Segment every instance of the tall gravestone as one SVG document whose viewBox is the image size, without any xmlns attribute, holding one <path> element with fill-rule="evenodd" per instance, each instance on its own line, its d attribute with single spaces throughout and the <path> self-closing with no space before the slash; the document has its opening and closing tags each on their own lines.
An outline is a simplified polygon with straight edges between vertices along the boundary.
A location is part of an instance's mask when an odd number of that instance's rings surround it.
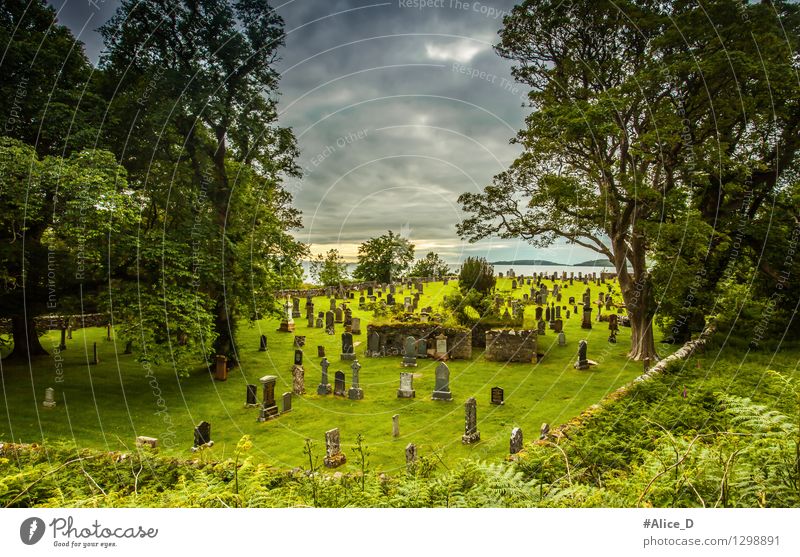
<svg viewBox="0 0 800 557">
<path fill-rule="evenodd" d="M 518 453 L 522 450 L 523 444 L 523 438 L 522 431 L 518 426 L 512 429 L 510 440 L 510 454 L 514 455 Z"/>
<path fill-rule="evenodd" d="M 333 311 L 329 311 L 325 313 L 325 324 L 326 334 L 332 335 L 335 334 L 335 320 Z"/>
<path fill-rule="evenodd" d="M 260 337 L 259 351 L 263 352 L 268 350 L 267 349 L 267 339 L 266 335 L 262 334 Z"/>
<path fill-rule="evenodd" d="M 361 319 L 357 317 L 353 317 L 351 320 L 351 331 L 353 335 L 359 335 L 362 333 L 361 328 Z"/>
<path fill-rule="evenodd" d="M 399 437 L 400 433 L 399 428 L 399 414 L 396 414 L 392 416 L 392 436 L 395 437 Z"/>
<path fill-rule="evenodd" d="M 351 386 L 348 392 L 348 398 L 351 400 L 363 400 L 363 390 L 360 386 L 360 372 L 361 366 L 358 360 L 354 360 L 351 366 L 352 374 Z"/>
<path fill-rule="evenodd" d="M 332 390 L 331 386 L 329 382 L 328 373 L 329 363 L 327 358 L 323 358 L 321 362 L 321 381 L 317 389 L 317 395 L 326 395 L 330 394 Z"/>
<path fill-rule="evenodd" d="M 346 456 L 341 452 L 340 443 L 340 434 L 338 428 L 335 428 L 325 432 L 326 444 L 326 455 L 323 461 L 325 466 L 329 468 L 335 468 L 342 465 L 346 462 Z"/>
<path fill-rule="evenodd" d="M 292 369 L 292 373 L 293 385 L 292 392 L 297 395 L 301 395 L 305 394 L 305 388 L 304 375 L 305 375 L 304 366 L 294 365 Z"/>
<path fill-rule="evenodd" d="M 462 438 L 462 444 L 470 444 L 478 442 L 480 439 L 480 434 L 477 428 L 477 405 L 475 397 L 470 397 L 465 404 L 465 432 Z"/>
<path fill-rule="evenodd" d="M 409 443 L 406 447 L 405 451 L 406 465 L 409 470 L 413 470 L 415 466 L 417 457 L 417 448 L 415 444 Z"/>
<path fill-rule="evenodd" d="M 290 412 L 292 408 L 292 392 L 287 392 L 282 394 L 282 413 Z"/>
<path fill-rule="evenodd" d="M 265 421 L 278 416 L 279 410 L 276 403 L 275 394 L 275 389 L 277 381 L 277 376 L 271 375 L 267 375 L 260 378 L 260 381 L 263 387 L 263 393 L 262 406 L 259 414 L 258 421 Z"/>
<path fill-rule="evenodd" d="M 346 396 L 345 388 L 345 375 L 343 371 L 340 370 L 335 372 L 334 389 L 333 394 L 339 396 Z"/>
<path fill-rule="evenodd" d="M 353 337 L 352 333 L 348 332 L 344 332 L 341 336 L 341 360 L 350 361 L 355 359 L 355 354 L 354 350 Z"/>
<path fill-rule="evenodd" d="M 258 406 L 257 395 L 257 386 L 253 384 L 248 384 L 246 387 L 246 398 L 245 407 L 250 408 L 254 408 Z"/>
<path fill-rule="evenodd" d="M 446 363 L 440 362 L 435 371 L 435 387 L 432 396 L 432 400 L 448 401 L 452 401 L 452 394 L 450 390 L 449 380 L 450 372 L 449 368 Z"/>
<path fill-rule="evenodd" d="M 578 355 L 576 363 L 574 365 L 575 368 L 580 370 L 587 369 L 591 366 L 587 358 L 587 354 L 588 344 L 586 340 L 581 340 L 579 344 Z"/>
<path fill-rule="evenodd" d="M 404 367 L 416 367 L 417 365 L 416 359 L 417 349 L 416 341 L 413 336 L 407 336 L 404 342 L 404 347 L 402 365 Z"/>
<path fill-rule="evenodd" d="M 368 334 L 368 339 L 367 343 L 368 347 L 367 352 L 367 356 L 372 357 L 378 357 L 381 355 L 380 346 L 380 335 L 374 330 Z"/>
</svg>

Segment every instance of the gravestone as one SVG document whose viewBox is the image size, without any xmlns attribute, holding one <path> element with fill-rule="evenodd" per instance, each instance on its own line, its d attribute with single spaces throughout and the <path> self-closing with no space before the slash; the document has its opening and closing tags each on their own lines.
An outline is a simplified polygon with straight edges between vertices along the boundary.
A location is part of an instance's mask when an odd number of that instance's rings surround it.
<svg viewBox="0 0 800 557">
<path fill-rule="evenodd" d="M 539 320 L 537 323 L 537 335 L 544 336 L 546 333 L 546 322 L 543 320 Z"/>
<path fill-rule="evenodd" d="M 566 346 L 566 338 L 565 334 L 562 330 L 558 335 L 558 345 L 561 346 Z"/>
<path fill-rule="evenodd" d="M 306 318 L 309 319 L 313 319 L 314 313 L 314 304 L 311 298 L 307 298 L 306 305 Z"/>
<path fill-rule="evenodd" d="M 322 328 L 323 326 L 323 318 L 321 317 L 317 317 L 315 324 L 315 328 Z"/>
<path fill-rule="evenodd" d="M 292 307 L 291 303 L 287 301 L 284 305 L 284 316 L 280 324 L 278 331 L 281 332 L 292 332 L 295 330 L 295 326 L 292 315 Z"/>
<path fill-rule="evenodd" d="M 441 332 L 436 338 L 435 358 L 443 361 L 447 359 L 447 337 Z"/>
<path fill-rule="evenodd" d="M 617 337 L 616 339 L 617 331 L 612 329 L 609 333 L 608 342 L 612 344 L 616 344 L 617 342 Z"/>
<path fill-rule="evenodd" d="M 363 400 L 363 390 L 360 386 L 360 372 L 361 366 L 357 360 L 354 360 L 351 366 L 352 374 L 351 386 L 348 392 L 348 398 L 351 400 Z"/>
<path fill-rule="evenodd" d="M 537 321 L 541 321 L 543 316 L 543 308 L 541 307 L 536 307 L 535 310 L 535 320 Z"/>
<path fill-rule="evenodd" d="M 44 407 L 48 408 L 52 408 L 56 406 L 56 402 L 54 398 L 54 394 L 55 392 L 53 388 L 49 387 L 45 389 L 45 394 L 43 403 L 42 403 Z"/>
<path fill-rule="evenodd" d="M 417 449 L 416 444 L 410 443 L 405 447 L 405 452 L 406 464 L 408 469 L 413 469 L 416 463 L 417 455 Z"/>
<path fill-rule="evenodd" d="M 341 360 L 348 361 L 354 360 L 355 356 L 352 333 L 346 332 L 341 335 Z"/>
<path fill-rule="evenodd" d="M 352 327 L 352 310 L 349 308 L 345 308 L 344 311 L 344 323 L 345 327 Z"/>
<path fill-rule="evenodd" d="M 93 344 L 93 358 L 91 364 L 96 365 L 100 364 L 99 363 L 99 359 L 97 347 L 97 343 L 95 341 Z"/>
<path fill-rule="evenodd" d="M 292 298 L 292 314 L 291 314 L 293 318 L 299 318 L 301 317 L 300 306 L 300 299 L 296 297 Z"/>
<path fill-rule="evenodd" d="M 332 335 L 335 334 L 335 330 L 334 311 L 328 311 L 325 315 L 325 322 L 326 334 Z"/>
<path fill-rule="evenodd" d="M 514 455 L 518 453 L 522 450 L 523 444 L 523 438 L 522 431 L 518 426 L 512 429 L 510 440 L 510 454 Z"/>
<path fill-rule="evenodd" d="M 609 321 L 608 329 L 615 332 L 619 330 L 618 317 L 618 315 L 613 313 L 609 315 L 608 323 Z"/>
<path fill-rule="evenodd" d="M 294 365 L 302 365 L 303 363 L 303 351 L 297 348 L 294 352 Z"/>
<path fill-rule="evenodd" d="M 590 366 L 589 362 L 587 358 L 587 354 L 588 344 L 586 340 L 581 340 L 579 344 L 578 358 L 574 366 L 578 370 L 588 369 Z"/>
<path fill-rule="evenodd" d="M 137 436 L 134 444 L 138 447 L 142 447 L 146 446 L 152 449 L 157 449 L 158 445 L 158 439 L 153 437 L 145 436 Z"/>
<path fill-rule="evenodd" d="M 583 306 L 583 317 L 581 325 L 581 329 L 592 329 L 591 315 L 592 309 L 588 304 Z"/>
<path fill-rule="evenodd" d="M 302 348 L 305 346 L 306 340 L 306 336 L 302 335 L 296 335 L 294 338 L 294 347 L 298 348 Z"/>
<path fill-rule="evenodd" d="M 480 434 L 477 428 L 477 405 L 475 397 L 470 397 L 465 403 L 465 431 L 462 437 L 462 444 L 470 444 L 478 442 L 480 439 Z"/>
<path fill-rule="evenodd" d="M 198 447 L 212 443 L 211 442 L 211 425 L 208 421 L 203 421 L 194 428 L 194 440 L 193 447 Z"/>
<path fill-rule="evenodd" d="M 334 389 L 333 394 L 337 396 L 346 396 L 345 377 L 345 375 L 343 371 L 340 370 L 335 372 L 335 376 Z"/>
<path fill-rule="evenodd" d="M 356 335 L 360 335 L 361 333 L 361 329 L 360 325 L 361 323 L 361 319 L 357 317 L 353 317 L 351 321 L 351 330 L 352 334 Z"/>
<path fill-rule="evenodd" d="M 413 388 L 413 374 L 408 372 L 400 372 L 400 387 L 397 392 L 397 398 L 415 398 L 415 391 Z"/>
<path fill-rule="evenodd" d="M 556 319 L 554 322 L 553 330 L 557 333 L 561 333 L 563 330 L 563 320 L 561 319 Z"/>
<path fill-rule="evenodd" d="M 334 298 L 330 298 L 329 303 L 329 309 L 330 311 L 334 311 L 336 308 L 336 299 Z"/>
<path fill-rule="evenodd" d="M 493 387 L 491 390 L 491 404 L 496 405 L 504 405 L 504 390 L 499 387 Z"/>
<path fill-rule="evenodd" d="M 399 425 L 399 414 L 396 414 L 392 416 L 392 436 L 394 437 L 398 437 L 400 436 Z"/>
<path fill-rule="evenodd" d="M 344 314 L 343 310 L 339 307 L 335 307 L 334 313 L 335 323 L 343 323 Z"/>
<path fill-rule="evenodd" d="M 393 294 L 391 293 L 390 292 L 387 296 L 386 301 L 387 305 L 390 306 L 394 306 L 395 304 L 395 298 Z"/>
<path fill-rule="evenodd" d="M 403 367 L 417 367 L 416 356 L 416 341 L 413 336 L 407 336 L 404 343 L 404 350 L 402 364 Z"/>
<path fill-rule="evenodd" d="M 359 304 L 359 309 L 362 310 L 366 308 L 366 300 L 364 296 L 362 294 L 359 298 L 358 302 Z"/>
<path fill-rule="evenodd" d="M 319 358 L 325 357 L 325 347 L 321 345 L 318 345 L 317 349 L 318 355 Z"/>
<path fill-rule="evenodd" d="M 550 427 L 548 423 L 542 423 L 540 430 L 540 438 L 538 439 L 542 440 L 546 439 L 550 431 Z"/>
<path fill-rule="evenodd" d="M 326 395 L 330 394 L 332 390 L 329 382 L 328 375 L 328 371 L 329 363 L 327 358 L 323 358 L 321 362 L 321 381 L 317 389 L 317 395 Z"/>
<path fill-rule="evenodd" d="M 253 384 L 248 384 L 246 387 L 246 400 L 245 407 L 249 408 L 253 408 L 258 406 L 257 395 L 257 386 Z"/>
<path fill-rule="evenodd" d="M 368 334 L 368 340 L 367 357 L 377 357 L 381 355 L 380 348 L 380 335 L 375 331 L 373 331 Z"/>
<path fill-rule="evenodd" d="M 227 361 L 227 357 L 223 355 L 217 355 L 215 361 L 215 380 L 222 381 L 226 381 L 228 373 Z"/>
<path fill-rule="evenodd" d="M 267 349 L 267 339 L 266 335 L 262 334 L 260 337 L 260 342 L 259 351 L 263 352 L 268 350 Z"/>
<path fill-rule="evenodd" d="M 287 392 L 282 394 L 282 413 L 288 412 L 292 410 L 292 392 Z"/>
<path fill-rule="evenodd" d="M 427 358 L 427 339 L 418 339 L 416 342 L 416 357 L 424 359 Z"/>
<path fill-rule="evenodd" d="M 346 461 L 346 456 L 341 452 L 340 445 L 340 436 L 338 428 L 334 428 L 325 433 L 326 443 L 326 456 L 324 459 L 324 465 L 329 468 L 335 468 L 345 463 Z"/>
<path fill-rule="evenodd" d="M 450 390 L 449 381 L 450 370 L 446 363 L 442 362 L 437 366 L 435 373 L 435 387 L 432 396 L 432 400 L 448 401 L 452 401 L 452 394 Z"/>
<path fill-rule="evenodd" d="M 277 380 L 277 376 L 271 375 L 267 375 L 260 378 L 260 381 L 263 386 L 263 395 L 262 404 L 258 419 L 261 422 L 266 421 L 279 415 L 279 410 L 276 403 L 275 394 L 275 389 Z"/>
<path fill-rule="evenodd" d="M 304 379 L 304 370 L 303 366 L 298 366 L 294 365 L 292 369 L 293 388 L 292 389 L 293 393 L 299 396 L 305 394 Z"/>
<path fill-rule="evenodd" d="M 66 342 L 67 329 L 66 327 L 62 325 L 60 332 L 60 339 L 59 348 L 58 346 L 59 351 L 63 351 L 67 349 Z"/>
</svg>

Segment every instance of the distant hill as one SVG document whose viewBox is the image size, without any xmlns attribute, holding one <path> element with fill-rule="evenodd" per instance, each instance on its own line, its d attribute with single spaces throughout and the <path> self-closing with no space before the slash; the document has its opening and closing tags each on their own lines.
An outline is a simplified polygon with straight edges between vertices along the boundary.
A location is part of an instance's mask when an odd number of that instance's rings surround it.
<svg viewBox="0 0 800 557">
<path fill-rule="evenodd" d="M 605 267 L 609 267 L 614 268 L 613 263 L 608 260 L 604 259 L 599 259 L 595 260 L 591 260 L 579 263 L 574 264 L 574 266 L 588 266 Z"/>
<path fill-rule="evenodd" d="M 489 264 L 496 265 L 528 265 L 551 266 L 563 266 L 563 263 L 556 263 L 551 261 L 545 260 L 516 260 L 512 261 L 496 261 Z"/>
<path fill-rule="evenodd" d="M 597 259 L 574 264 L 575 265 L 569 265 L 562 263 L 553 262 L 548 260 L 524 260 L 502 261 L 497 261 L 490 263 L 493 265 L 525 265 L 548 266 L 568 266 L 585 267 L 589 266 L 604 267 L 609 267 L 613 268 L 613 265 L 610 261 L 602 259 Z"/>
</svg>

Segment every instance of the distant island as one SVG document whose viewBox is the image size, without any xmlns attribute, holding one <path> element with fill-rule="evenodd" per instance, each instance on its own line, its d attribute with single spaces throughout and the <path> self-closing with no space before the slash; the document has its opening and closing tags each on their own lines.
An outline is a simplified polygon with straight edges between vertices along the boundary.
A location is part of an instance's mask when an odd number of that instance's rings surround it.
<svg viewBox="0 0 800 557">
<path fill-rule="evenodd" d="M 598 267 L 614 267 L 610 261 L 603 259 L 586 261 L 572 265 L 544 260 L 525 260 L 499 261 L 491 262 L 492 265 L 525 265 L 548 266 L 564 266 L 587 267 L 593 266 Z"/>
</svg>

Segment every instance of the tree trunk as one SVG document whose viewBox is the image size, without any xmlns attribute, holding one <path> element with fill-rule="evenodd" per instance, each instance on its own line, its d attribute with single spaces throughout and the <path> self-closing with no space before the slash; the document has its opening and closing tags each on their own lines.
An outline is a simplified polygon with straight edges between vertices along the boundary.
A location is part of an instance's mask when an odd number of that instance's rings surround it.
<svg viewBox="0 0 800 557">
<path fill-rule="evenodd" d="M 6 360 L 12 360 L 27 361 L 31 358 L 38 356 L 45 356 L 50 354 L 42 347 L 37 334 L 33 318 L 18 315 L 12 317 L 12 327 L 13 349 Z"/>
<path fill-rule="evenodd" d="M 629 312 L 631 327 L 631 349 L 629 353 L 629 357 L 634 360 L 639 361 L 649 360 L 654 364 L 658 358 L 655 348 L 653 329 L 653 321 L 652 317 L 647 311 L 642 308 L 632 308 Z"/>
<path fill-rule="evenodd" d="M 214 323 L 214 329 L 217 337 L 214 343 L 214 355 L 223 355 L 227 357 L 229 362 L 234 366 L 237 361 L 234 346 L 234 330 L 235 326 L 233 317 L 229 312 L 226 306 L 224 297 L 220 296 L 217 302 L 216 315 Z"/>
<path fill-rule="evenodd" d="M 624 301 L 627 309 L 631 327 L 631 348 L 628 357 L 636 361 L 648 360 L 654 364 L 659 358 L 656 352 L 653 331 L 653 292 L 647 275 L 644 248 L 635 236 L 628 247 L 623 238 L 618 238 L 615 243 L 614 260 Z M 628 271 L 628 261 L 632 262 L 633 275 Z"/>
</svg>

